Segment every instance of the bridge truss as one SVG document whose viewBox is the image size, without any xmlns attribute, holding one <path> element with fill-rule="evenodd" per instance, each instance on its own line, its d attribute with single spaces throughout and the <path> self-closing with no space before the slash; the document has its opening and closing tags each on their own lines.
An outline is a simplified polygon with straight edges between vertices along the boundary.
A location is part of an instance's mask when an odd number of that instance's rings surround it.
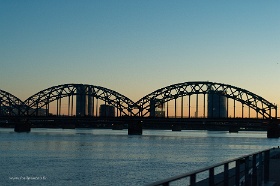
<svg viewBox="0 0 280 186">
<path fill-rule="evenodd" d="M 91 85 L 81 84 L 64 84 L 62 85 L 54 86 L 41 91 L 28 98 L 24 102 L 27 107 L 25 114 L 30 115 L 42 115 L 41 112 L 45 112 L 45 116 L 49 114 L 50 107 L 50 103 L 56 102 L 56 115 L 62 115 L 62 109 L 67 109 L 66 115 L 71 116 L 75 115 L 74 110 L 75 101 L 78 99 L 83 99 L 92 100 L 86 103 L 89 103 L 85 109 L 85 115 L 94 116 L 94 114 L 98 115 L 98 100 L 104 103 L 104 105 L 112 106 L 117 109 L 117 116 L 127 116 L 132 115 L 132 110 L 134 106 L 134 102 L 128 98 L 121 94 L 117 92 L 103 87 Z M 66 108 L 62 104 L 62 98 L 65 102 L 66 97 Z"/>
<path fill-rule="evenodd" d="M 175 84 L 161 88 L 145 96 L 138 101 L 134 102 L 125 96 L 115 91 L 99 86 L 83 84 L 65 84 L 51 87 L 41 91 L 28 98 L 23 102 L 18 98 L 7 92 L 0 90 L 0 114 L 11 115 L 31 115 L 38 116 L 42 115 L 47 116 L 50 114 L 59 116 L 63 115 L 74 116 L 79 114 L 77 110 L 79 106 L 76 105 L 81 101 L 87 103 L 81 107 L 85 107 L 81 116 L 100 116 L 99 109 L 100 105 L 110 106 L 117 112 L 116 116 L 141 116 L 139 117 L 151 116 L 154 109 L 158 107 L 164 107 L 165 112 L 164 117 L 186 118 L 197 117 L 209 117 L 209 113 L 205 112 L 209 110 L 209 94 L 211 91 L 224 98 L 227 112 L 225 117 L 232 118 L 277 118 L 277 106 L 271 103 L 262 97 L 242 88 L 226 84 L 204 81 L 188 82 Z M 192 114 L 194 110 L 196 114 Z M 182 112 L 178 114 L 178 111 Z M 54 111 L 51 113 L 50 110 Z"/>
<path fill-rule="evenodd" d="M 184 104 L 184 97 L 188 97 L 188 101 L 187 108 L 189 112 L 187 117 L 191 117 L 191 96 L 196 95 L 196 106 L 192 108 L 195 108 L 198 113 L 199 95 L 202 95 L 203 104 L 203 116 L 201 117 L 206 117 L 206 95 L 211 91 L 221 93 L 220 96 L 224 96 L 226 99 L 227 111 L 229 106 L 229 99 L 233 104 L 233 111 L 232 116 L 230 116 L 228 112 L 226 117 L 245 117 L 244 106 L 248 106 L 248 118 L 253 117 L 250 110 L 254 110 L 256 113 L 256 118 L 262 117 L 263 118 L 277 118 L 277 106 L 271 103 L 265 99 L 247 90 L 241 88 L 226 84 L 204 81 L 199 81 L 197 82 L 187 82 L 175 84 L 165 87 L 159 89 L 145 96 L 135 103 L 139 108 L 138 116 L 147 116 L 152 112 L 151 104 L 154 100 L 155 107 L 162 107 L 163 104 L 166 103 L 165 109 L 166 109 L 165 117 L 169 117 L 168 112 L 169 111 L 168 104 L 171 100 L 174 100 L 174 107 L 175 117 L 177 117 L 177 112 L 178 107 L 177 102 L 178 98 L 181 98 L 181 117 L 186 117 L 183 115 L 186 104 Z M 236 104 L 238 101 L 241 105 L 241 116 L 236 116 Z"/>
<path fill-rule="evenodd" d="M 1 90 L 0 91 L 0 115 L 7 115 L 11 116 L 18 115 L 22 114 L 24 108 L 24 104 L 20 99 L 13 95 L 5 91 Z"/>
</svg>

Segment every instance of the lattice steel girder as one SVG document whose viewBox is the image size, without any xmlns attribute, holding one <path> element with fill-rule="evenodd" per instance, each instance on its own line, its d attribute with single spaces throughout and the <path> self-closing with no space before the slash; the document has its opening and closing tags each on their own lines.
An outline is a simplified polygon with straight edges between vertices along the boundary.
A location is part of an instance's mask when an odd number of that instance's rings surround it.
<svg viewBox="0 0 280 186">
<path fill-rule="evenodd" d="M 23 114 L 24 106 L 24 104 L 20 99 L 13 95 L 3 90 L 0 90 L 0 109 L 3 109 L 8 110 L 10 116 L 11 115 L 19 115 Z"/>
<path fill-rule="evenodd" d="M 136 102 L 140 109 L 138 114 L 144 116 L 148 114 L 150 107 L 150 101 L 154 99 L 161 100 L 160 102 L 162 103 L 184 96 L 196 94 L 206 94 L 209 90 L 220 91 L 224 92 L 223 95 L 227 97 L 242 103 L 255 110 L 259 113 L 265 118 L 273 118 L 277 117 L 277 106 L 273 104 L 261 97 L 247 90 L 234 86 L 226 84 L 212 82 L 204 81 L 199 81 L 197 82 L 187 82 L 176 84 L 171 85 L 157 90 L 145 96 Z M 275 110 L 275 114 L 273 116 L 271 110 Z"/>
<path fill-rule="evenodd" d="M 59 99 L 66 97 L 79 95 L 77 89 L 82 87 L 86 93 L 86 95 L 89 95 L 108 103 L 116 108 L 117 108 L 124 114 L 122 115 L 127 115 L 127 112 L 132 115 L 134 115 L 134 113 L 130 113 L 134 109 L 131 109 L 135 107 L 135 103 L 131 100 L 123 95 L 117 92 L 103 87 L 91 85 L 83 84 L 64 84 L 62 85 L 54 86 L 41 91 L 37 93 L 30 97 L 26 100 L 24 102 L 27 106 L 27 108 L 25 112 L 27 114 L 34 114 L 36 109 L 43 108 L 48 104 Z"/>
</svg>

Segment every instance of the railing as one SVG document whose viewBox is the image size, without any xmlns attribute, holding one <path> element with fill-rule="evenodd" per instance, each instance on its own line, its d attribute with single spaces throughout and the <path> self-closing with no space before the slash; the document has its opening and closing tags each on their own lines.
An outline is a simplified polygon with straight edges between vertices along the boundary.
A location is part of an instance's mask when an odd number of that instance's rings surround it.
<svg viewBox="0 0 280 186">
<path fill-rule="evenodd" d="M 182 185 L 180 184 L 194 186 L 207 185 L 211 186 L 218 185 L 228 186 L 229 185 L 253 185 L 251 186 L 263 185 L 263 183 L 267 183 L 269 180 L 269 166 L 270 152 L 274 149 L 266 149 L 268 150 L 261 151 L 251 154 L 220 163 L 214 165 L 209 167 L 204 168 L 184 174 L 172 177 L 171 178 L 149 184 L 148 186 L 158 186 L 160 185 L 165 186 L 169 186 L 171 183 L 175 185 Z M 207 174 L 205 175 L 209 176 L 201 180 L 197 180 L 197 175 L 202 173 Z M 222 169 L 221 173 L 214 173 L 218 169 Z M 233 167 L 229 168 L 229 164 L 233 165 Z M 180 183 L 175 184 L 179 181 Z M 184 183 L 181 182 L 184 181 Z"/>
</svg>

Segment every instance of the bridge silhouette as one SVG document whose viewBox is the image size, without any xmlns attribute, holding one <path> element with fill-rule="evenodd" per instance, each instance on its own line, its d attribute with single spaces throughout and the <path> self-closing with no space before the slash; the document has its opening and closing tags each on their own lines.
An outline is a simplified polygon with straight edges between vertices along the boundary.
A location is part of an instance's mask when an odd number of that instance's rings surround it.
<svg viewBox="0 0 280 186">
<path fill-rule="evenodd" d="M 225 118 L 258 118 L 262 119 L 277 118 L 277 106 L 268 101 L 262 97 L 247 90 L 234 86 L 226 84 L 204 81 L 198 81 L 194 82 L 186 82 L 171 85 L 158 89 L 135 102 L 122 94 L 107 88 L 99 86 L 84 84 L 66 84 L 54 86 L 43 90 L 31 96 L 24 101 L 9 93 L 0 89 L 0 107 L 1 115 L 38 116 L 60 115 L 75 116 L 106 116 L 110 114 L 105 111 L 115 113 L 109 116 L 121 117 L 119 116 L 136 116 L 143 117 L 152 116 L 182 118 L 208 118 L 212 117 Z M 110 107 L 114 111 L 108 111 Z M 211 101 L 220 103 L 210 103 Z M 53 109 L 53 113 L 49 112 Z M 103 113 L 101 110 L 103 106 Z"/>
<path fill-rule="evenodd" d="M 149 128 L 172 128 L 172 130 L 191 129 L 213 129 L 238 130 L 244 128 L 251 130 L 268 130 L 272 137 L 279 137 L 280 131 L 278 127 L 277 110 L 277 106 L 268 101 L 262 97 L 247 90 L 231 85 L 220 83 L 204 81 L 196 81 L 174 84 L 158 89 L 135 102 L 122 94 L 110 89 L 100 86 L 84 84 L 66 84 L 54 86 L 43 90 L 31 96 L 24 101 L 9 93 L 0 89 L 0 122 L 11 120 L 15 125 L 15 131 L 18 125 L 20 131 L 30 130 L 30 125 L 26 128 L 21 129 L 21 127 L 26 125 L 26 120 L 32 119 L 33 125 L 44 127 L 65 127 L 66 122 L 68 126 L 81 127 L 98 127 L 102 124 L 107 127 L 115 129 L 122 129 L 124 124 L 128 124 L 128 129 L 132 128 L 132 134 L 142 134 L 142 127 Z"/>
</svg>

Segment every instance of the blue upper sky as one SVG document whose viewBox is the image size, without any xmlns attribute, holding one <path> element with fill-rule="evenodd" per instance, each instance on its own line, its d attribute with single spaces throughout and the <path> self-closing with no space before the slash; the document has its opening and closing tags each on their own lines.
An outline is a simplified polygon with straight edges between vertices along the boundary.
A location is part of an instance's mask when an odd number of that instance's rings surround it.
<svg viewBox="0 0 280 186">
<path fill-rule="evenodd" d="M 136 101 L 145 95 L 155 90 L 172 84 L 189 81 L 212 81 L 234 85 L 248 90 L 262 96 L 272 102 L 279 104 L 280 89 L 280 1 L 275 0 L 265 1 L 252 0 L 246 1 L 237 1 L 205 0 L 198 1 L 184 0 L 88 0 L 0 0 L 0 56 L 1 68 L 0 89 L 10 92 L 23 100 L 44 89 L 56 85 L 70 83 L 83 83 L 102 86 L 116 91 Z"/>
</svg>

